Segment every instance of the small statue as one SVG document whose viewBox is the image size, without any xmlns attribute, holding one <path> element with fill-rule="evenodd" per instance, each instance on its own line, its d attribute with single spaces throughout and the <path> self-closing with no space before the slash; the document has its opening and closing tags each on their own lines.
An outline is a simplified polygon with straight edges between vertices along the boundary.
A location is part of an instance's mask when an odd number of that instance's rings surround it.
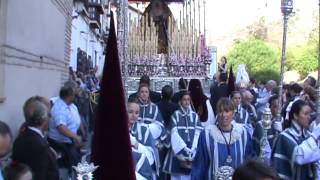
<svg viewBox="0 0 320 180">
<path fill-rule="evenodd" d="M 236 85 L 241 88 L 245 88 L 249 85 L 250 79 L 246 69 L 246 65 L 244 64 L 240 64 L 238 67 L 236 79 Z"/>
<path fill-rule="evenodd" d="M 77 174 L 77 180 L 91 180 L 93 179 L 93 175 L 92 173 L 100 166 L 96 166 L 92 163 L 88 164 L 88 162 L 87 162 L 83 159 L 77 166 L 73 166 L 73 167 L 75 170 Z"/>
</svg>

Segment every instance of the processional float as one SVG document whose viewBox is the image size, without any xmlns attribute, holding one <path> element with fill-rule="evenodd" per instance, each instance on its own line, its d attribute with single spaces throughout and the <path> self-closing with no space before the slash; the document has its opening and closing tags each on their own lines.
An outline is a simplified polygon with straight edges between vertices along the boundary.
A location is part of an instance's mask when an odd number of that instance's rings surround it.
<svg viewBox="0 0 320 180">
<path fill-rule="evenodd" d="M 157 91 L 161 91 L 161 89 L 164 85 L 168 84 L 176 88 L 179 77 L 204 79 L 209 75 L 209 66 L 211 62 L 210 54 L 206 43 L 205 30 L 204 19 L 205 15 L 203 13 L 205 4 L 205 0 L 173 0 L 169 1 L 163 0 L 152 0 L 150 1 L 140 1 L 149 3 L 145 10 L 138 15 L 138 18 L 126 19 L 128 22 L 128 38 L 127 49 L 123 47 L 121 51 L 126 50 L 127 57 L 122 56 L 122 61 L 123 73 L 128 91 L 132 92 L 136 91 L 139 78 L 143 75 L 149 75 L 152 81 L 151 88 Z M 180 3 L 181 7 L 178 17 L 175 17 L 167 4 L 174 2 Z"/>
</svg>

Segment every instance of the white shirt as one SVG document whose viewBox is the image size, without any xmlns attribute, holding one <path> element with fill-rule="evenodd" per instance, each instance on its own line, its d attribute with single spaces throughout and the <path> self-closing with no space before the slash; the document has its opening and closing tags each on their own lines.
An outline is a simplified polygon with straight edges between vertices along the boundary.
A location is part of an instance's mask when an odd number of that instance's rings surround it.
<svg viewBox="0 0 320 180">
<path fill-rule="evenodd" d="M 46 138 L 45 137 L 43 133 L 40 129 L 33 127 L 28 126 L 28 130 L 29 129 L 35 132 L 41 136 L 42 138 Z"/>
</svg>

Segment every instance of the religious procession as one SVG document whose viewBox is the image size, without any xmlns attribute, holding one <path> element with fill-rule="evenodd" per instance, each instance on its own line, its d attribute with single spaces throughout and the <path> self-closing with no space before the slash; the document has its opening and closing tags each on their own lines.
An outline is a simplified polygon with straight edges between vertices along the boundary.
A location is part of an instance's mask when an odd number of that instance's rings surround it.
<svg viewBox="0 0 320 180">
<path fill-rule="evenodd" d="M 276 3 L 266 0 L 259 2 L 253 0 L 216 2 L 205 0 L 53 0 L 22 2 L 15 0 L 0 0 L 0 180 L 218 180 L 320 180 L 320 47 L 319 43 L 320 27 L 320 1 L 314 0 L 302 3 L 291 0 L 280 0 Z M 30 17 L 20 12 L 24 7 L 28 9 Z M 36 34 L 32 33 L 38 28 L 47 29 Z M 261 18 L 248 26 L 256 16 Z M 245 23 L 245 29 L 238 30 L 241 24 Z"/>
</svg>

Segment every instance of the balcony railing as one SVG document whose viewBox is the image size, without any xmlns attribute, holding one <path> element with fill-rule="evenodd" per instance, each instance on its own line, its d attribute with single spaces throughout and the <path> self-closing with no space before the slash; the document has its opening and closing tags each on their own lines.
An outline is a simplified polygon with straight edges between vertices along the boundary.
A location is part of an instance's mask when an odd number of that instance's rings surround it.
<svg viewBox="0 0 320 180">
<path fill-rule="evenodd" d="M 89 7 L 88 9 L 90 21 L 90 26 L 93 28 L 100 28 L 101 25 L 100 20 L 100 14 L 96 8 L 94 7 Z"/>
<path fill-rule="evenodd" d="M 87 15 L 85 16 L 89 17 L 88 8 L 88 0 L 74 0 L 74 6 L 76 10 L 77 13 L 81 13 Z"/>
<path fill-rule="evenodd" d="M 93 7 L 98 8 L 96 9 L 100 12 L 99 13 L 103 14 L 104 12 L 105 0 L 88 0 L 88 5 L 89 7 Z"/>
</svg>

